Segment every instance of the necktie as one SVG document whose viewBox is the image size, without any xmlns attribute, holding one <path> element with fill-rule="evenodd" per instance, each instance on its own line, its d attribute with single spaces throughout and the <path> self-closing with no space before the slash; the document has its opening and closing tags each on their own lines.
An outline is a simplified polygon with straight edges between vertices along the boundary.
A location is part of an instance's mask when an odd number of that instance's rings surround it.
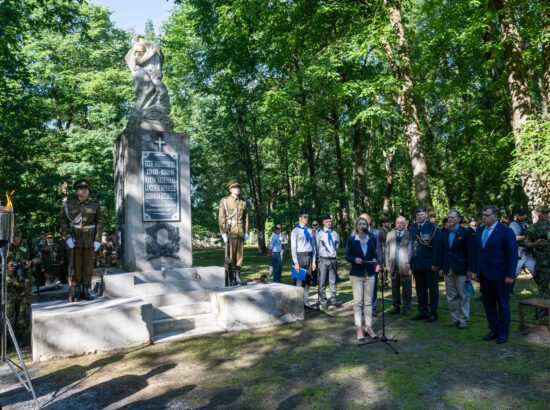
<svg viewBox="0 0 550 410">
<path fill-rule="evenodd" d="M 488 239 L 490 231 L 490 228 L 485 228 L 482 238 L 482 246 L 485 247 L 485 245 Z"/>
</svg>

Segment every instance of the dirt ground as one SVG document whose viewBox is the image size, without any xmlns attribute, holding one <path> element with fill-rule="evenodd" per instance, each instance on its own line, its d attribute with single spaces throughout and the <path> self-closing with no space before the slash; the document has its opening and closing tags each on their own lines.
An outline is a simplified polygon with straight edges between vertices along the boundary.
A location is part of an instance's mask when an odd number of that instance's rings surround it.
<svg viewBox="0 0 550 410">
<path fill-rule="evenodd" d="M 40 407 L 48 409 L 218 409 L 226 408 L 249 409 L 316 409 L 547 409 L 550 402 L 550 337 L 545 327 L 532 328 L 529 336 L 519 334 L 517 320 L 517 300 L 513 300 L 512 332 L 509 343 L 501 345 L 479 339 L 487 332 L 481 301 L 472 301 L 472 319 L 467 331 L 451 326 L 443 290 L 440 302 L 440 320 L 435 323 L 414 322 L 404 316 L 387 316 L 387 334 L 397 339 L 398 356 L 382 343 L 358 347 L 355 343 L 349 283 L 340 287 L 340 297 L 348 302 L 344 307 L 331 311 L 332 317 L 307 310 L 304 322 L 260 330 L 230 333 L 156 345 L 147 345 L 126 350 L 29 365 Z M 19 384 L 6 365 L 0 369 L 0 405 L 2 409 L 26 409 L 31 407 L 30 395 Z M 532 291 L 531 279 L 523 279 L 518 287 L 521 297 L 528 297 Z M 381 333 L 381 315 L 377 315 L 374 328 Z M 531 313 L 529 323 L 535 324 Z"/>
</svg>

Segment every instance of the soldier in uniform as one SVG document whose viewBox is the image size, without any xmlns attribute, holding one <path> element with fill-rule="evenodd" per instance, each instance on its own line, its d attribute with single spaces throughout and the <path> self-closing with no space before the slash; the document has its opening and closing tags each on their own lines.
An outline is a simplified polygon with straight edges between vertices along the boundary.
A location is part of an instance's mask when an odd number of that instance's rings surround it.
<svg viewBox="0 0 550 410">
<path fill-rule="evenodd" d="M 99 249 L 103 224 L 103 219 L 100 204 L 89 199 L 89 182 L 80 179 L 74 186 L 76 191 L 76 197 L 66 201 L 63 206 L 60 217 L 61 232 L 69 248 L 72 259 L 72 265 L 69 269 L 70 281 L 69 302 L 82 299 L 91 301 L 92 297 L 89 292 L 93 270 L 94 253 Z"/>
<path fill-rule="evenodd" d="M 114 265 L 113 260 L 115 260 L 116 265 L 116 256 L 114 246 L 112 239 L 108 232 L 104 232 L 102 236 L 101 245 L 99 252 L 100 256 L 100 266 L 105 267 L 110 267 Z"/>
<path fill-rule="evenodd" d="M 26 241 L 21 241 L 21 231 L 17 226 L 14 230 L 14 237 L 9 247 L 7 258 L 7 279 L 6 277 L 8 295 L 7 306 L 7 315 L 13 328 L 16 337 L 21 344 L 25 344 L 29 340 L 30 330 L 30 315 L 31 293 L 33 282 L 32 267 L 40 263 L 40 258 L 33 254 Z"/>
<path fill-rule="evenodd" d="M 525 246 L 528 251 L 534 251 L 535 259 L 535 269 L 536 273 L 533 277 L 538 287 L 540 296 L 550 300 L 550 224 L 549 220 L 550 210 L 550 206 L 546 205 L 540 205 L 535 208 L 538 217 L 538 221 L 529 226 L 526 235 Z"/>
<path fill-rule="evenodd" d="M 218 219 L 219 227 L 226 249 L 225 255 L 226 275 L 226 286 L 246 285 L 246 281 L 243 281 L 240 276 L 243 259 L 244 243 L 247 239 L 248 217 L 247 213 L 246 202 L 240 199 L 240 188 L 238 180 L 232 180 L 226 185 L 231 194 L 220 201 Z"/>
<path fill-rule="evenodd" d="M 45 284 L 47 285 L 53 283 L 58 280 L 60 280 L 61 274 L 61 268 L 63 264 L 63 251 L 61 245 L 57 242 L 55 242 L 53 234 L 48 233 L 46 237 L 46 241 L 42 248 L 41 255 L 42 262 L 41 263 L 45 279 Z"/>
<path fill-rule="evenodd" d="M 410 271 L 414 276 L 418 301 L 419 314 L 411 319 L 416 320 L 426 319 L 427 322 L 433 322 L 437 320 L 437 311 L 439 298 L 438 277 L 438 273 L 440 266 L 440 232 L 438 227 L 427 219 L 427 210 L 423 207 L 418 207 L 415 212 L 416 216 L 416 223 L 412 226 L 409 243 L 410 267 Z"/>
<path fill-rule="evenodd" d="M 31 252 L 36 255 L 40 256 L 43 248 L 46 242 L 46 232 L 41 231 L 37 237 L 33 241 L 28 243 L 31 248 Z M 34 285 L 41 286 L 45 284 L 45 279 L 43 274 L 43 270 L 44 270 L 43 266 L 39 263 L 33 267 Z"/>
</svg>

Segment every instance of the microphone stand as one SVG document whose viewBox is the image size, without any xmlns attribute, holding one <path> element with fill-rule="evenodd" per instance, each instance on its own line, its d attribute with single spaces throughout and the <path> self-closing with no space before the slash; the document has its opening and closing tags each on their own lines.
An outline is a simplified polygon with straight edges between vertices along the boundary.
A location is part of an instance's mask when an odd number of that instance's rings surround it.
<svg viewBox="0 0 550 410">
<path fill-rule="evenodd" d="M 395 354 L 399 354 L 398 350 L 389 342 L 398 342 L 398 339 L 392 339 L 387 337 L 385 331 L 385 313 L 384 292 L 385 288 L 384 277 L 383 275 L 385 270 L 383 267 L 380 271 L 381 288 L 382 296 L 381 295 L 382 303 L 382 335 L 379 339 L 375 339 L 367 342 L 361 343 L 360 342 L 359 346 L 374 344 L 379 342 L 383 343 L 391 349 Z M 369 263 L 373 263 L 370 260 Z"/>
</svg>

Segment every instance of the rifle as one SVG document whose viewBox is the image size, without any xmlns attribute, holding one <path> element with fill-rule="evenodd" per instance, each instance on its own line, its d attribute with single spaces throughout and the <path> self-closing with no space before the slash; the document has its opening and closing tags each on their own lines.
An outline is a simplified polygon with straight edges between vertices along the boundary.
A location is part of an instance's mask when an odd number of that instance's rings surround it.
<svg viewBox="0 0 550 410">
<path fill-rule="evenodd" d="M 231 286 L 231 262 L 229 244 L 229 237 L 228 239 L 225 243 L 224 248 L 224 258 L 225 280 L 225 286 L 227 287 Z"/>
</svg>

